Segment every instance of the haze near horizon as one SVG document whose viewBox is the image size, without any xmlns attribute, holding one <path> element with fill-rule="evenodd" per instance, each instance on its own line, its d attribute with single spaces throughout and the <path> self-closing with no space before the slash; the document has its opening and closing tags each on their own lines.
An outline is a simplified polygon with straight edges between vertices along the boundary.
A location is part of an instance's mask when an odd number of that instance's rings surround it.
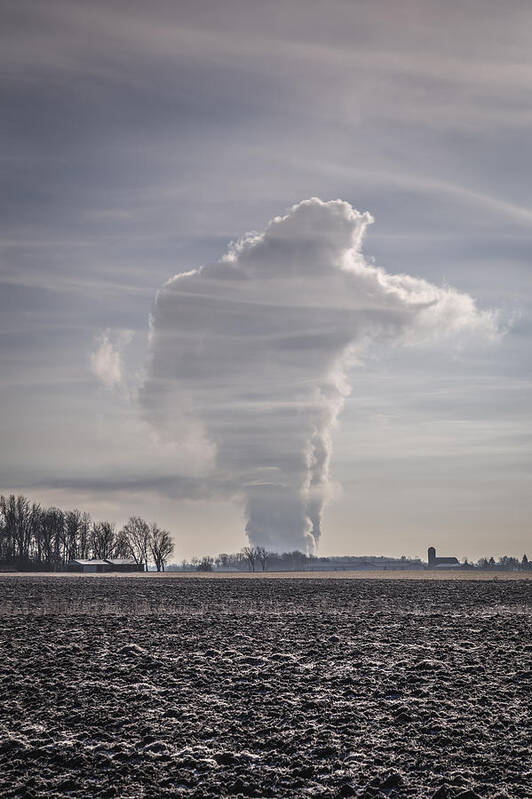
<svg viewBox="0 0 532 799">
<path fill-rule="evenodd" d="M 2 218 L 0 391 L 2 395 L 0 493 L 21 492 L 48 504 L 80 508 L 121 524 L 132 514 L 154 519 L 175 534 L 177 558 L 238 549 L 248 542 L 328 554 L 424 555 L 429 544 L 455 556 L 522 555 L 530 538 L 532 288 L 529 266 L 532 217 L 528 190 L 530 57 L 532 10 L 520 2 L 437 2 L 317 3 L 128 3 L 2 3 L 3 168 L 6 185 Z"/>
</svg>

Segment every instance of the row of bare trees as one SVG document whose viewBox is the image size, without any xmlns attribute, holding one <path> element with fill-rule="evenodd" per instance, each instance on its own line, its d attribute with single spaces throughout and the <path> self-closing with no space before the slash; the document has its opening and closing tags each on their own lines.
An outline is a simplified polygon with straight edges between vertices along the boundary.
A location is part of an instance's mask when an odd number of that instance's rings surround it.
<svg viewBox="0 0 532 799">
<path fill-rule="evenodd" d="M 483 569 L 516 570 L 527 570 L 531 567 L 527 556 L 525 553 L 520 561 L 517 557 L 503 555 L 496 561 L 493 556 L 481 558 L 478 562 L 478 567 Z"/>
<path fill-rule="evenodd" d="M 119 533 L 127 543 L 131 555 L 139 565 L 145 564 L 146 568 L 150 557 L 155 565 L 157 571 L 164 571 L 167 562 L 174 549 L 174 544 L 169 532 L 158 527 L 156 523 L 149 524 L 140 517 L 131 517 Z"/>
<path fill-rule="evenodd" d="M 188 561 L 183 561 L 179 566 L 175 564 L 169 567 L 171 570 L 200 571 L 212 571 L 216 568 L 225 570 L 246 571 L 252 572 L 272 570 L 277 571 L 296 571 L 305 569 L 309 565 L 311 558 L 300 551 L 296 551 L 281 553 L 271 551 L 261 546 L 247 546 L 237 553 L 221 553 L 217 557 L 207 556 L 200 558 L 195 557 Z"/>
<path fill-rule="evenodd" d="M 158 571 L 163 571 L 175 547 L 169 532 L 160 528 L 156 523 L 149 524 L 139 517 L 131 517 L 125 526 L 118 531 L 113 523 L 106 521 L 93 521 L 89 514 L 76 509 L 67 511 L 54 507 L 43 507 L 23 496 L 12 495 L 0 497 L 0 565 L 4 568 L 12 568 L 20 570 L 63 570 L 71 560 L 96 558 L 100 559 L 132 557 L 138 565 L 146 569 L 151 560 Z"/>
</svg>

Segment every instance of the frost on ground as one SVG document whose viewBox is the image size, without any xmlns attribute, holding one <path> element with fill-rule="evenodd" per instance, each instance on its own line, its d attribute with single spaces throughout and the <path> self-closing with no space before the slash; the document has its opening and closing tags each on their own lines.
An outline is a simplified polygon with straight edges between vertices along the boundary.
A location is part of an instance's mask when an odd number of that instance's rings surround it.
<svg viewBox="0 0 532 799">
<path fill-rule="evenodd" d="M 526 710 L 530 697 L 530 582 L 505 582 L 357 580 L 199 580 L 0 578 L 2 716 L 0 720 L 0 796 L 15 799 L 46 797 L 372 797 L 431 797 L 455 799 L 526 797 L 531 781 Z"/>
</svg>

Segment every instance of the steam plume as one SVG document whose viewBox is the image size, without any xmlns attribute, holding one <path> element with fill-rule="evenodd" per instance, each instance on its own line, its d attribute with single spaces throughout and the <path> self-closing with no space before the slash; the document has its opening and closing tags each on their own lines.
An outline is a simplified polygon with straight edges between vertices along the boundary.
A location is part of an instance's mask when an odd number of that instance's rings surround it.
<svg viewBox="0 0 532 799">
<path fill-rule="evenodd" d="M 366 227 L 373 221 L 369 213 L 361 213 L 341 200 L 325 202 L 313 197 L 292 207 L 286 216 L 273 218 L 263 233 L 251 233 L 232 245 L 221 261 L 175 276 L 160 290 L 153 309 L 150 364 L 141 398 L 146 412 L 163 435 L 178 439 L 193 436 L 204 456 L 203 479 L 245 498 L 246 530 L 251 542 L 275 549 L 316 549 L 320 537 L 323 508 L 328 496 L 331 430 L 348 392 L 345 367 L 368 346 L 388 341 L 408 344 L 422 339 L 476 333 L 488 338 L 497 335 L 496 317 L 490 311 L 478 311 L 471 296 L 403 274 L 393 275 L 365 262 L 360 247 Z"/>
<path fill-rule="evenodd" d="M 106 388 L 111 389 L 120 385 L 123 379 L 122 362 L 122 348 L 131 341 L 132 335 L 131 331 L 122 331 L 112 336 L 111 331 L 107 330 L 99 335 L 96 340 L 97 348 L 90 354 L 90 362 L 91 370 Z"/>
</svg>

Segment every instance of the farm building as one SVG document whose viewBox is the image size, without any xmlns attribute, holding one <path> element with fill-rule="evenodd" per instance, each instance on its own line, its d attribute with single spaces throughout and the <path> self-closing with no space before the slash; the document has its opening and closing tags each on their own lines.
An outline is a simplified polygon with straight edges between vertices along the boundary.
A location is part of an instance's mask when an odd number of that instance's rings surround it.
<svg viewBox="0 0 532 799">
<path fill-rule="evenodd" d="M 102 573 L 110 570 L 106 561 L 99 559 L 75 559 L 68 562 L 68 569 L 71 571 L 77 571 L 85 573 Z"/>
<path fill-rule="evenodd" d="M 73 571 L 85 573 L 125 572 L 135 572 L 144 571 L 143 565 L 138 565 L 133 558 L 116 558 L 112 559 L 73 559 L 68 564 L 69 571 Z"/>
<path fill-rule="evenodd" d="M 455 557 L 436 557 L 436 551 L 434 547 L 428 547 L 428 568 L 455 568 L 460 566 L 458 559 Z"/>
<path fill-rule="evenodd" d="M 143 564 L 138 565 L 133 558 L 115 558 L 111 559 L 106 559 L 106 563 L 110 566 L 110 571 L 123 572 L 135 572 L 144 571 L 144 567 Z"/>
</svg>

